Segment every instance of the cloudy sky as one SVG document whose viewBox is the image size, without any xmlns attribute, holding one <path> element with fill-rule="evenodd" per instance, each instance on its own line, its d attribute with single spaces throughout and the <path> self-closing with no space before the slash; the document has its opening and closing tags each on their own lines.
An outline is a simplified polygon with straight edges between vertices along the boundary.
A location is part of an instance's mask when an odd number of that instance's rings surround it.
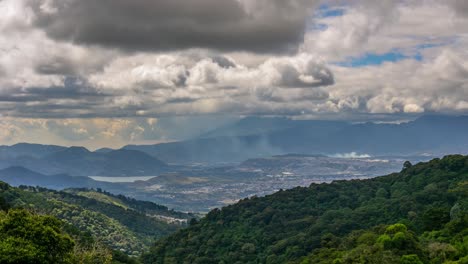
<svg viewBox="0 0 468 264">
<path fill-rule="evenodd" d="M 152 143 L 188 138 L 215 126 L 221 125 L 243 116 L 285 116 L 296 118 L 363 120 L 394 119 L 410 119 L 425 113 L 468 114 L 468 0 L 381 1 L 259 0 L 0 0 L 0 144 L 10 144 L 22 141 L 96 147 L 116 147 L 129 143 Z"/>
</svg>

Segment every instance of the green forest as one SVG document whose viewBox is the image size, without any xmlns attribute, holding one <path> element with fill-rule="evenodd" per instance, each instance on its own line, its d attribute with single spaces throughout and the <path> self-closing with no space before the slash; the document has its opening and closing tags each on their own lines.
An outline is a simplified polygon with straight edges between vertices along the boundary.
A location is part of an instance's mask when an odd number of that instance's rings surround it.
<svg viewBox="0 0 468 264">
<path fill-rule="evenodd" d="M 0 201 L 10 208 L 21 208 L 38 215 L 49 215 L 58 218 L 65 224 L 75 228 L 87 236 L 94 239 L 100 244 L 111 249 L 133 257 L 139 256 L 145 250 L 158 238 L 169 234 L 186 225 L 183 221 L 186 222 L 194 216 L 170 210 L 166 207 L 149 202 L 139 201 L 120 195 L 113 195 L 102 190 L 76 189 L 71 189 L 63 191 L 56 191 L 38 187 L 21 186 L 17 188 L 12 187 L 5 183 L 1 183 Z M 168 223 L 156 217 L 158 216 L 171 217 L 182 220 L 178 223 Z"/>
<path fill-rule="evenodd" d="M 163 206 L 108 193 L 101 190 L 77 189 L 54 191 L 42 188 L 21 186 L 16 188 L 0 182 L 0 263 L 226 263 L 295 263 L 299 264 L 344 263 L 395 263 L 408 264 L 431 263 L 459 264 L 468 263 L 468 156 L 453 155 L 414 165 L 406 162 L 401 172 L 366 180 L 338 181 L 285 190 L 263 197 L 246 198 L 233 205 L 213 210 L 199 221 L 192 215 L 172 211 Z M 189 226 L 167 223 L 150 216 L 158 214 L 188 220 Z"/>
<path fill-rule="evenodd" d="M 192 221 L 191 226 L 157 242 L 141 259 L 145 263 L 299 263 L 451 263 L 468 263 L 468 156 L 454 155 L 415 165 L 405 162 L 402 172 L 366 180 L 336 181 L 329 184 L 313 184 L 306 188 L 300 187 L 280 192 L 264 197 L 254 197 L 242 200 L 236 204 L 212 211 L 198 222 Z"/>
</svg>

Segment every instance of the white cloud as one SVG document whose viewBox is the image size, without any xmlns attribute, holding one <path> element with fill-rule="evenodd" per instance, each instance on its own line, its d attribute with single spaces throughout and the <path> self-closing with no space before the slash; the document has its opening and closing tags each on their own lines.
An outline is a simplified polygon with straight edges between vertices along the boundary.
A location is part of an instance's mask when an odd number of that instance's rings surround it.
<svg viewBox="0 0 468 264">
<path fill-rule="evenodd" d="M 369 158 L 371 157 L 370 155 L 366 154 L 359 154 L 356 152 L 352 152 L 348 153 L 341 153 L 332 155 L 332 157 L 340 158 L 351 159 Z"/>
<path fill-rule="evenodd" d="M 376 113 L 418 113 L 423 111 L 448 112 L 455 112 L 459 110 L 455 107 L 468 98 L 468 88 L 467 84 L 468 78 L 468 53 L 459 50 L 445 49 L 438 54 L 433 60 L 425 61 L 418 61 L 410 59 L 392 63 L 388 62 L 381 65 L 356 68 L 340 67 L 333 67 L 337 80 L 337 84 L 329 88 L 330 100 L 335 102 L 336 107 L 346 110 Z"/>
<path fill-rule="evenodd" d="M 145 107 L 145 114 L 163 114 L 175 111 L 179 114 L 208 113 L 213 113 L 234 108 L 238 112 L 243 111 L 241 102 L 247 105 L 250 101 L 254 106 L 258 101 L 290 103 L 294 101 L 315 100 L 322 100 L 327 98 L 327 92 L 319 87 L 333 84 L 333 75 L 323 62 L 314 56 L 307 54 L 302 54 L 292 57 L 285 57 L 271 58 L 257 66 L 249 67 L 236 63 L 233 59 L 229 59 L 229 66 L 220 65 L 216 58 L 207 57 L 201 59 L 191 54 L 177 53 L 160 55 L 142 54 L 119 58 L 109 64 L 103 71 L 90 76 L 89 83 L 100 91 L 106 93 L 115 93 L 117 98 L 113 104 L 124 107 L 130 105 Z"/>
<path fill-rule="evenodd" d="M 322 30 L 314 30 L 307 32 L 305 41 L 302 47 L 303 51 L 318 53 L 325 58 L 332 61 L 343 60 L 350 56 L 359 56 L 367 52 L 380 54 L 397 50 L 406 53 L 414 53 L 418 45 L 444 44 L 461 34 L 468 34 L 468 16 L 458 15 L 456 9 L 442 1 L 357 1 L 356 5 L 347 5 L 343 7 L 345 12 L 343 16 L 325 17 L 319 18 L 314 21 L 326 28 Z"/>
<path fill-rule="evenodd" d="M 245 115 L 274 115 L 328 117 L 345 116 L 349 117 L 379 114 L 415 114 L 429 112 L 467 113 L 468 109 L 468 21 L 466 1 L 326 1 L 330 8 L 335 4 L 345 12 L 342 16 L 310 17 L 309 23 L 321 24 L 306 32 L 299 53 L 293 54 L 255 53 L 255 43 L 244 43 L 250 52 L 231 49 L 230 43 L 223 43 L 228 51 L 193 47 L 165 52 L 161 51 L 127 52 L 117 49 L 69 41 L 65 38 L 52 38 L 36 23 L 38 10 L 47 16 L 55 17 L 61 9 L 56 6 L 59 1 L 3 0 L 0 5 L 0 86 L 1 142 L 49 138 L 64 143 L 89 141 L 110 146 L 133 140 L 149 140 L 151 130 L 158 134 L 157 140 L 171 140 L 170 133 L 161 128 L 160 119 L 166 117 L 215 114 L 232 116 Z M 281 1 L 270 4 L 270 1 L 240 1 L 246 11 L 272 7 L 255 17 L 268 22 L 277 15 L 284 15 L 281 20 L 289 20 L 281 8 L 289 8 L 300 13 L 301 21 L 316 1 L 299 0 L 283 5 Z M 384 54 L 390 52 L 401 53 L 406 59 L 359 67 L 346 67 L 339 63 L 363 56 L 367 53 Z M 292 25 L 296 30 L 303 27 L 294 20 Z M 51 116 L 60 121 L 48 122 Z M 39 120 L 35 124 L 25 120 Z M 27 125 L 35 129 L 24 129 Z M 22 121 L 14 122 L 14 117 Z"/>
</svg>

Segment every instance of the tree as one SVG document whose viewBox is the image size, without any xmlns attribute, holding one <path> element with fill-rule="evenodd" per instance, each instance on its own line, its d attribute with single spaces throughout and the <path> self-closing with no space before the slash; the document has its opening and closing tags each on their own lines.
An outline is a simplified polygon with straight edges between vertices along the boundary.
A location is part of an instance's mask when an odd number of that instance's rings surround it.
<svg viewBox="0 0 468 264">
<path fill-rule="evenodd" d="M 400 263 L 403 264 L 423 264 L 423 263 L 419 258 L 418 256 L 414 254 L 409 254 L 411 255 L 403 255 L 401 258 Z"/>
<path fill-rule="evenodd" d="M 407 169 L 412 167 L 413 166 L 411 162 L 409 161 L 405 161 L 403 165 L 403 169 Z"/>
<path fill-rule="evenodd" d="M 0 263 L 71 263 L 72 252 L 75 244 L 68 234 L 62 233 L 62 222 L 55 218 L 50 216 L 35 215 L 25 210 L 21 210 L 15 209 L 10 211 L 2 216 L 0 214 Z"/>
<path fill-rule="evenodd" d="M 10 206 L 4 198 L 0 196 L 0 212 L 1 210 L 6 211 L 8 211 L 10 207 Z"/>
</svg>

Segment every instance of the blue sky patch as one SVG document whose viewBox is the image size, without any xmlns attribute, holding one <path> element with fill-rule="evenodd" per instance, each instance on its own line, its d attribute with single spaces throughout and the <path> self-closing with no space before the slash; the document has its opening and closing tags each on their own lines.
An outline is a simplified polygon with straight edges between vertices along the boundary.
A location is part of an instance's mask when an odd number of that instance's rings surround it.
<svg viewBox="0 0 468 264">
<path fill-rule="evenodd" d="M 344 14 L 344 10 L 342 9 L 328 9 L 330 10 L 326 10 L 323 12 L 321 14 L 322 17 L 331 17 L 342 16 Z"/>
<path fill-rule="evenodd" d="M 335 17 L 344 15 L 345 11 L 345 9 L 341 7 L 331 7 L 327 5 L 321 5 L 317 11 L 316 14 L 317 16 L 322 18 L 327 17 Z"/>
<path fill-rule="evenodd" d="M 314 23 L 307 25 L 307 30 L 312 30 L 323 31 L 327 29 L 329 27 L 325 24 L 317 23 L 313 24 Z"/>
<path fill-rule="evenodd" d="M 336 63 L 337 65 L 347 67 L 362 67 L 370 65 L 380 65 L 386 62 L 396 62 L 402 60 L 411 58 L 419 61 L 422 60 L 422 55 L 418 53 L 412 56 L 409 56 L 397 51 L 393 51 L 387 53 L 381 54 L 371 53 L 367 53 L 362 56 L 358 57 L 350 57 L 345 61 Z"/>
<path fill-rule="evenodd" d="M 328 25 L 322 23 L 318 23 L 317 19 L 321 19 L 328 17 L 335 17 L 344 15 L 345 11 L 345 9 L 341 7 L 331 7 L 327 5 L 321 5 L 314 13 L 313 15 L 308 18 L 307 26 L 307 30 L 310 31 L 323 31 L 327 29 Z"/>
</svg>

